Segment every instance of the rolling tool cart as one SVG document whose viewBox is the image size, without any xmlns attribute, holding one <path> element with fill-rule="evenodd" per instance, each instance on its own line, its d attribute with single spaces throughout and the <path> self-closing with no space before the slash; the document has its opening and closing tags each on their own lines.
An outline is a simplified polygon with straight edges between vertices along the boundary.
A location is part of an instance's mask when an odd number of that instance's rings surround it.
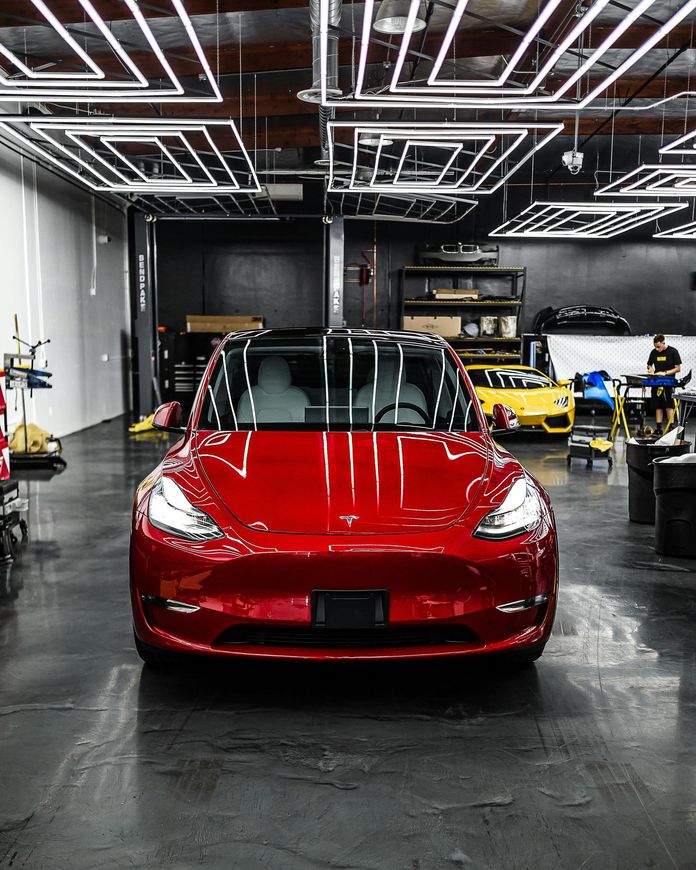
<svg viewBox="0 0 696 870">
<path fill-rule="evenodd" d="M 567 465 L 570 466 L 573 459 L 584 459 L 588 468 L 592 467 L 595 460 L 607 460 L 609 470 L 613 467 L 613 458 L 611 454 L 613 443 L 610 439 L 610 426 L 577 425 L 572 428 L 568 441 L 569 451 L 567 455 Z"/>
<path fill-rule="evenodd" d="M 0 563 L 11 562 L 16 558 L 18 539 L 14 529 L 19 528 L 22 540 L 26 541 L 28 537 L 28 526 L 26 518 L 26 513 L 28 509 L 28 500 L 19 498 L 19 486 L 16 480 L 2 480 L 0 484 Z"/>
<path fill-rule="evenodd" d="M 21 398 L 21 409 L 22 423 L 17 428 L 10 444 L 11 463 L 16 470 L 33 469 L 62 471 L 68 463 L 60 456 L 61 448 L 59 441 L 31 424 L 27 425 L 25 393 L 28 389 L 30 397 L 34 390 L 51 389 L 51 372 L 37 368 L 35 364 L 38 348 L 50 342 L 50 339 L 31 344 L 22 340 L 15 334 L 18 345 L 25 345 L 29 353 L 4 353 L 4 367 L 8 393 L 13 390 L 18 391 Z M 30 443 L 34 436 L 38 436 L 38 446 Z"/>
<path fill-rule="evenodd" d="M 4 371 L 0 369 L 0 564 L 14 561 L 18 539 L 14 530 L 19 527 L 22 537 L 25 541 L 28 536 L 28 525 L 25 517 L 28 506 L 28 501 L 19 498 L 19 486 L 17 481 L 10 479 L 9 453 L 7 441 L 4 435 L 6 428 L 6 407 L 3 390 Z"/>
</svg>

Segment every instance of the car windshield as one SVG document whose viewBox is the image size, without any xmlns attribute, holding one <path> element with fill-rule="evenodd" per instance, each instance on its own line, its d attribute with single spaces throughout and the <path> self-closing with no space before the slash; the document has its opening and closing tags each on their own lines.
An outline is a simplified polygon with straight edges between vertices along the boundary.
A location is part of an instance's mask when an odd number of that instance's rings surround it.
<svg viewBox="0 0 696 870">
<path fill-rule="evenodd" d="M 529 370 L 523 370 L 496 368 L 468 369 L 468 373 L 474 386 L 498 389 L 529 390 L 552 387 L 556 386 L 551 380 L 540 372 Z"/>
<path fill-rule="evenodd" d="M 200 429 L 225 431 L 263 429 L 338 431 L 392 431 L 406 428 L 442 431 L 479 431 L 479 425 L 471 394 L 448 348 L 368 338 L 329 336 L 284 340 L 270 337 L 228 342 L 221 351 L 206 390 L 198 425 Z"/>
</svg>

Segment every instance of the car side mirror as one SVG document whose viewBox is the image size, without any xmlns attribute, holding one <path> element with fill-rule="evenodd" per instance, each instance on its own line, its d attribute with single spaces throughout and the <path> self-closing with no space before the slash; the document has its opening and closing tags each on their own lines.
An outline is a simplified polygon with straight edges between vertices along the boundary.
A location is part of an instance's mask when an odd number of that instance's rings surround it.
<svg viewBox="0 0 696 870">
<path fill-rule="evenodd" d="M 501 403 L 497 403 L 493 406 L 492 413 L 492 434 L 499 434 L 518 430 L 520 426 L 519 420 L 517 414 L 507 405 Z"/>
<path fill-rule="evenodd" d="M 569 379 L 559 379 L 557 382 L 558 385 L 562 387 L 569 387 L 573 384 L 573 380 Z"/>
<path fill-rule="evenodd" d="M 159 430 L 177 433 L 179 434 L 185 432 L 185 428 L 182 424 L 182 409 L 179 402 L 174 401 L 165 403 L 158 407 L 153 416 L 152 423 L 153 428 Z"/>
</svg>

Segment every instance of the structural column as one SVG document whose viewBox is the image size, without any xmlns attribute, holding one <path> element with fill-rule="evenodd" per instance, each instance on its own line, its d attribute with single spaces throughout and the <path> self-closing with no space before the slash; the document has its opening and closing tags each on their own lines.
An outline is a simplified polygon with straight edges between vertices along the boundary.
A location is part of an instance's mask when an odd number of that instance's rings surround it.
<svg viewBox="0 0 696 870">
<path fill-rule="evenodd" d="M 154 223 L 147 220 L 144 214 L 133 209 L 129 216 L 129 247 L 131 295 L 133 408 L 137 417 L 142 419 L 153 412 L 158 390 L 156 380 L 157 369 L 156 348 L 156 313 Z"/>
<path fill-rule="evenodd" d="M 341 327 L 345 325 L 344 310 L 344 217 L 334 217 L 331 223 L 326 226 L 327 240 L 327 273 L 325 277 L 326 301 L 326 327 Z"/>
</svg>

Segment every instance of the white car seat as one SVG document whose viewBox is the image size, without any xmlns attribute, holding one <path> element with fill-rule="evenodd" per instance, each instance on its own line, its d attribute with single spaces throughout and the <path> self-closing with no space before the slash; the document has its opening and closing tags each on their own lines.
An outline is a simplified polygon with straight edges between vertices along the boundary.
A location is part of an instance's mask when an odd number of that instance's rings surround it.
<svg viewBox="0 0 696 870">
<path fill-rule="evenodd" d="M 373 422 L 372 411 L 374 398 L 375 416 L 379 417 L 380 410 L 391 404 L 396 402 L 397 394 L 398 364 L 390 362 L 378 366 L 376 390 L 374 385 L 375 377 L 374 369 L 370 372 L 368 381 L 363 387 L 359 389 L 354 403 L 354 407 L 368 407 L 368 421 Z M 415 405 L 423 409 L 425 416 L 409 408 L 399 408 L 398 415 L 398 423 L 411 423 L 423 425 L 429 421 L 429 416 L 426 399 L 421 389 L 417 386 L 406 381 L 406 373 L 402 370 L 399 394 L 399 405 L 406 403 Z M 393 423 L 396 419 L 396 409 L 392 409 L 379 419 L 379 423 Z"/>
<path fill-rule="evenodd" d="M 290 368 L 284 357 L 270 356 L 262 360 L 259 369 L 257 385 L 251 388 L 251 397 L 248 389 L 243 393 L 238 404 L 237 417 L 240 423 L 249 424 L 254 422 L 254 415 L 257 423 L 305 423 L 305 410 L 310 404 L 308 396 L 302 389 L 292 386 Z"/>
</svg>

